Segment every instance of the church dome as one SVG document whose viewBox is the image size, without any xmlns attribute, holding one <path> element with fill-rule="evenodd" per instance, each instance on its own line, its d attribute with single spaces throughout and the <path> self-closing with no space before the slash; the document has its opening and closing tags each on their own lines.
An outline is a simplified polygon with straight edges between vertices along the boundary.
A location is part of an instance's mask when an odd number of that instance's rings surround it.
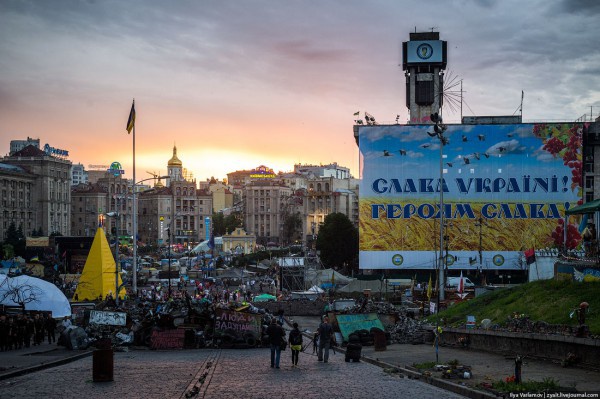
<svg viewBox="0 0 600 399">
<path fill-rule="evenodd" d="M 169 160 L 168 165 L 169 166 L 173 166 L 180 167 L 182 166 L 182 162 L 177 156 L 177 149 L 175 145 L 173 148 L 173 155 L 171 159 Z"/>
</svg>

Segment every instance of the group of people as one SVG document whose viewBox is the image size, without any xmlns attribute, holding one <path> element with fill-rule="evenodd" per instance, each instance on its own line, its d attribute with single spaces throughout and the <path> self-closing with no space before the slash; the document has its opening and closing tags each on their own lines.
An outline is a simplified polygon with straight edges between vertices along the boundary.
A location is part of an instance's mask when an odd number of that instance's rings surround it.
<svg viewBox="0 0 600 399">
<path fill-rule="evenodd" d="M 36 313 L 34 314 L 0 315 L 0 351 L 7 351 L 28 348 L 32 345 L 36 346 L 42 344 L 47 336 L 48 343 L 52 343 L 56 342 L 56 332 L 57 322 L 47 313 L 42 314 Z"/>
<path fill-rule="evenodd" d="M 283 323 L 276 318 L 272 318 L 271 323 L 266 330 L 269 337 L 271 360 L 271 368 L 280 369 L 280 364 L 281 350 L 289 342 L 291 353 L 292 367 L 298 367 L 299 355 L 303 348 L 303 336 L 296 322 L 293 323 L 293 328 L 289 334 L 288 341 L 286 341 L 286 333 L 283 327 Z M 317 353 L 318 361 L 326 363 L 329 361 L 329 351 L 331 347 L 335 345 L 335 338 L 333 328 L 329 322 L 329 318 L 325 316 L 314 336 L 313 339 Z"/>
</svg>

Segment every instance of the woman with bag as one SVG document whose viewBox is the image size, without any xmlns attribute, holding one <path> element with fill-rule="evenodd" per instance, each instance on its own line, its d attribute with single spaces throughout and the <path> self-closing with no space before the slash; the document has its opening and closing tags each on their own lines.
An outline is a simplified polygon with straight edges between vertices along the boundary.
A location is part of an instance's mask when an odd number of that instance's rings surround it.
<svg viewBox="0 0 600 399">
<path fill-rule="evenodd" d="M 301 333 L 298 327 L 298 323 L 294 322 L 293 325 L 293 330 L 289 334 L 289 341 L 292 354 L 292 367 L 298 367 L 299 354 L 302 349 L 303 338 Z"/>
</svg>

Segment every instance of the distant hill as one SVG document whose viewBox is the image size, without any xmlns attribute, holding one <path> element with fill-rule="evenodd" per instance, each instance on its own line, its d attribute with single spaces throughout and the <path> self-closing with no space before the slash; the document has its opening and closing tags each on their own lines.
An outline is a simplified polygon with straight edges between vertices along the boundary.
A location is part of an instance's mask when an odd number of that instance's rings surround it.
<svg viewBox="0 0 600 399">
<path fill-rule="evenodd" d="M 516 314 L 528 316 L 532 321 L 541 321 L 551 324 L 578 326 L 577 316 L 570 317 L 571 312 L 578 307 L 581 302 L 587 302 L 589 306 L 586 316 L 586 322 L 592 335 L 600 335 L 600 281 L 578 283 L 570 281 L 552 280 L 542 280 L 509 288 L 499 289 L 471 300 L 456 304 L 441 312 L 440 317 L 445 319 L 446 324 L 457 327 L 465 324 L 467 315 L 474 315 L 478 326 L 483 319 L 490 319 L 492 323 L 502 327 L 507 325 L 507 321 Z M 430 316 L 428 321 L 435 322 L 435 316 Z"/>
</svg>

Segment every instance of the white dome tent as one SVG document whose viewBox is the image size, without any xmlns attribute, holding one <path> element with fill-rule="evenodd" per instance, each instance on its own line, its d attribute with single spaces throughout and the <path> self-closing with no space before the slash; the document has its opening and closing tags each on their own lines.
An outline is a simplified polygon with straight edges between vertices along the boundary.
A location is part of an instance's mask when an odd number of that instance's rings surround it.
<svg viewBox="0 0 600 399">
<path fill-rule="evenodd" d="M 25 275 L 14 277 L 9 277 L 0 274 L 0 304 L 7 306 L 20 306 L 20 302 L 24 303 L 26 311 L 51 311 L 53 318 L 63 318 L 71 315 L 71 309 L 69 301 L 59 288 L 53 284 L 38 278 Z"/>
</svg>

